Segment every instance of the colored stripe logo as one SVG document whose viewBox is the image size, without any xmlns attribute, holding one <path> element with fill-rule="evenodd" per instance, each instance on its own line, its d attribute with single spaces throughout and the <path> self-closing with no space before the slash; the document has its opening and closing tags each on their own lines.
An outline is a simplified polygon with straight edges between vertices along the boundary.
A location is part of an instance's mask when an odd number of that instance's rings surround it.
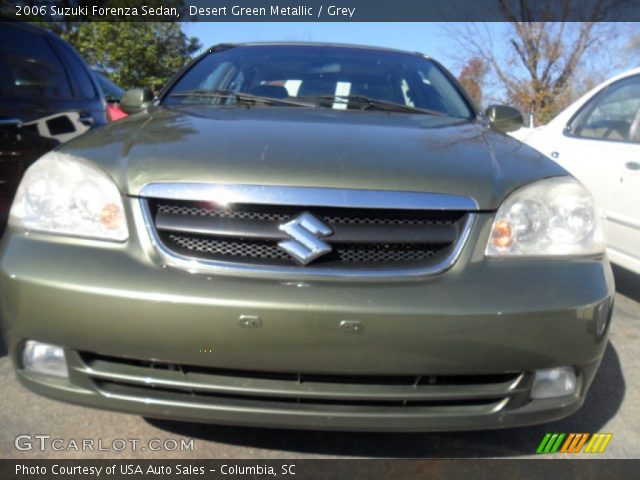
<svg viewBox="0 0 640 480">
<path fill-rule="evenodd" d="M 604 453 L 613 435 L 612 433 L 568 433 L 546 433 L 543 438 L 536 451 L 537 454 L 542 454 L 563 453 L 570 454 L 587 453 L 592 454 Z"/>
</svg>

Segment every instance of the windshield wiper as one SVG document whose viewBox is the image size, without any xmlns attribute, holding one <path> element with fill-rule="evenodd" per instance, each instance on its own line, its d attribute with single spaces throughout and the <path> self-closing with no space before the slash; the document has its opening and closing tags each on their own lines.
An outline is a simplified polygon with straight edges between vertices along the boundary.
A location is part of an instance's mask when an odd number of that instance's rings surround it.
<svg viewBox="0 0 640 480">
<path fill-rule="evenodd" d="M 203 97 L 207 98 L 232 99 L 239 103 L 244 102 L 248 102 L 253 104 L 258 103 L 263 103 L 271 105 L 278 104 L 306 107 L 315 107 L 315 104 L 295 100 L 260 96 L 242 92 L 236 92 L 229 90 L 222 89 L 218 90 L 211 90 L 196 89 L 186 91 L 173 93 L 168 96 L 171 97 Z"/>
<path fill-rule="evenodd" d="M 342 104 L 359 108 L 363 110 L 372 110 L 391 111 L 409 113 L 416 113 L 440 116 L 448 116 L 442 112 L 415 107 L 408 105 L 404 105 L 386 101 L 374 99 L 361 95 L 325 95 L 321 96 L 311 96 L 297 97 L 303 100 L 326 102 L 333 104 Z"/>
</svg>

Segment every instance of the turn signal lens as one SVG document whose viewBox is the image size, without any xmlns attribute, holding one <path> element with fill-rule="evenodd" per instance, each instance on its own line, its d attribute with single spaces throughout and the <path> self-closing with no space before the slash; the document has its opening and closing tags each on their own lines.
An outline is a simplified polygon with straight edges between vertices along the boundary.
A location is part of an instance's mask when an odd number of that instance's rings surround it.
<svg viewBox="0 0 640 480">
<path fill-rule="evenodd" d="M 122 212 L 120 208 L 116 205 L 112 203 L 104 206 L 100 214 L 100 221 L 107 229 L 112 230 L 117 229 L 121 224 L 123 220 L 122 217 Z"/>
<path fill-rule="evenodd" d="M 513 240 L 511 224 L 507 221 L 498 221 L 494 226 L 491 235 L 491 239 L 493 246 L 499 249 L 504 249 L 508 247 L 512 244 Z"/>
</svg>

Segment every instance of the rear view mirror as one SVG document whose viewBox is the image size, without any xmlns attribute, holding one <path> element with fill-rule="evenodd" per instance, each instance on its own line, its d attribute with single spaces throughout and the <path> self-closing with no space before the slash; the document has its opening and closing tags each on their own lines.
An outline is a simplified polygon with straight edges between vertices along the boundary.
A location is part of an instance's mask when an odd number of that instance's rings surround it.
<svg viewBox="0 0 640 480">
<path fill-rule="evenodd" d="M 491 125 L 498 130 L 505 133 L 517 130 L 522 127 L 524 123 L 522 115 L 518 110 L 512 107 L 503 105 L 492 105 L 486 109 L 485 114 Z"/>
<path fill-rule="evenodd" d="M 148 106 L 153 99 L 153 95 L 150 89 L 145 87 L 146 88 L 138 88 L 129 90 L 125 92 L 120 102 L 120 108 L 126 113 L 130 115 L 140 112 Z"/>
</svg>

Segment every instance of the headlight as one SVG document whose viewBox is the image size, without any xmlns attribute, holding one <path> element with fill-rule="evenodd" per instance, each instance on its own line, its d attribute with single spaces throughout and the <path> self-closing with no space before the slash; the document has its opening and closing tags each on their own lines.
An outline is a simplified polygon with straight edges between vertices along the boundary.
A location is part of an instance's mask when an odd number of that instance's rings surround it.
<svg viewBox="0 0 640 480">
<path fill-rule="evenodd" d="M 603 253 L 606 247 L 605 237 L 602 222 L 597 212 L 592 196 L 578 181 L 571 177 L 556 177 L 533 183 L 517 190 L 508 197 L 499 208 L 494 221 L 485 254 L 492 257 L 517 256 L 583 255 Z"/>
<path fill-rule="evenodd" d="M 58 152 L 50 152 L 32 165 L 26 172 L 16 194 L 9 218 L 9 224 L 14 227 L 60 234 L 116 241 L 125 241 L 129 236 L 120 192 L 111 178 L 102 170 L 76 157 Z"/>
</svg>

